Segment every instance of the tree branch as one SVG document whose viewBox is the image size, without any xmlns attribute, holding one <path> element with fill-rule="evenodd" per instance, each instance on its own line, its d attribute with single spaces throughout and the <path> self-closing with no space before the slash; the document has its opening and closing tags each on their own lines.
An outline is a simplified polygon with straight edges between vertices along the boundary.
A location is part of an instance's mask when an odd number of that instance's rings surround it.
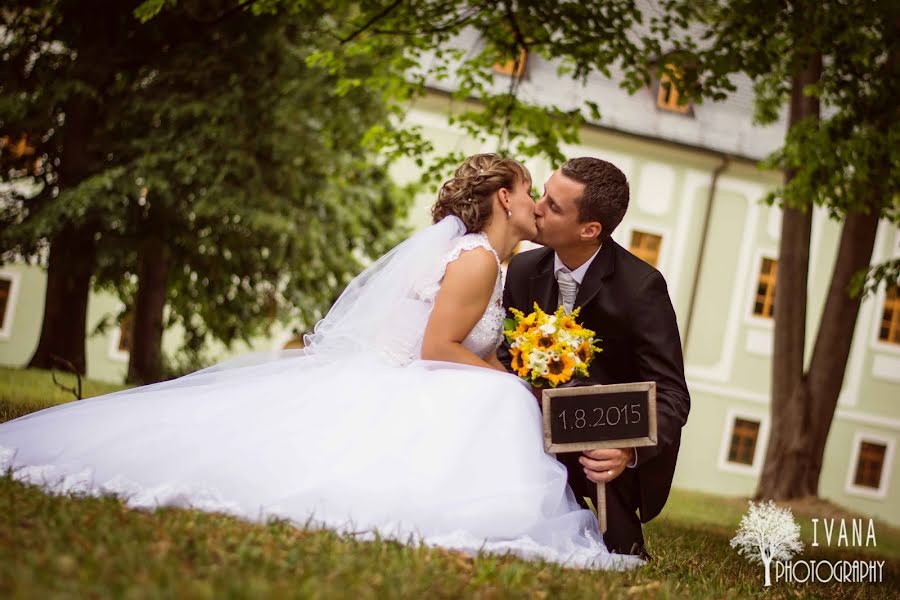
<svg viewBox="0 0 900 600">
<path fill-rule="evenodd" d="M 226 19 L 233 14 L 255 4 L 259 0 L 242 0 L 212 19 L 202 19 L 190 14 L 190 12 L 186 10 L 185 12 L 190 15 L 191 19 L 203 25 L 215 25 Z"/>
<path fill-rule="evenodd" d="M 374 15 L 364 24 L 348 36 L 344 38 L 341 38 L 340 43 L 343 45 L 354 39 L 364 32 L 375 23 L 383 19 L 401 4 L 402 0 L 395 0 L 392 3 Z"/>
<path fill-rule="evenodd" d="M 57 355 L 51 353 L 51 357 L 54 361 L 67 367 L 76 377 L 76 388 L 68 387 L 64 385 L 56 379 L 56 371 L 51 368 L 51 377 L 54 383 L 62 390 L 73 394 L 77 400 L 81 400 L 83 398 L 82 389 L 82 382 L 80 374 L 74 364 L 70 361 Z"/>
</svg>

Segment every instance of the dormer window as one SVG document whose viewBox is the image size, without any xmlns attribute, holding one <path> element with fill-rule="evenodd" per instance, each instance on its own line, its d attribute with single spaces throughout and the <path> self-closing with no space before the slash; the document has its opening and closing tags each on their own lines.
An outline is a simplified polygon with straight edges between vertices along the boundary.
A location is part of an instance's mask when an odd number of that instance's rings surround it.
<svg viewBox="0 0 900 600">
<path fill-rule="evenodd" d="M 518 61 L 512 59 L 505 61 L 499 61 L 493 65 L 493 72 L 510 77 L 520 78 L 523 76 L 527 62 L 528 56 L 527 52 L 524 48 L 519 51 Z"/>
<path fill-rule="evenodd" d="M 688 115 L 691 115 L 691 103 L 686 103 L 683 104 L 679 102 L 681 95 L 673 82 L 674 79 L 677 79 L 679 70 L 674 65 L 666 64 L 667 72 L 663 73 L 660 79 L 657 95 L 657 107 L 662 110 Z M 669 74 L 674 72 L 674 76 Z"/>
</svg>

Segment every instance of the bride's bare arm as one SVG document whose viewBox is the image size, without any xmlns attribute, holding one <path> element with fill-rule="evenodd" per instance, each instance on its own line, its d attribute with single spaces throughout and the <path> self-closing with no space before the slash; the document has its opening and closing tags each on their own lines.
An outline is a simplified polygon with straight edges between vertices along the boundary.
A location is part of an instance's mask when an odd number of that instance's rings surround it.
<svg viewBox="0 0 900 600">
<path fill-rule="evenodd" d="M 493 366 L 463 346 L 462 342 L 484 314 L 495 285 L 498 267 L 494 256 L 488 249 L 476 248 L 462 253 L 456 260 L 448 264 L 424 334 L 422 349 L 422 359 L 453 362 L 489 368 Z"/>
</svg>

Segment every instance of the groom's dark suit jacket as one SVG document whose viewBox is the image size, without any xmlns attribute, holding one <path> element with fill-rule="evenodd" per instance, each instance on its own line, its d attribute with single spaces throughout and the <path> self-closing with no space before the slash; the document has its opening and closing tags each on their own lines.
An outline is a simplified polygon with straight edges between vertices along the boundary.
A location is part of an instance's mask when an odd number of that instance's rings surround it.
<svg viewBox="0 0 900 600">
<path fill-rule="evenodd" d="M 640 524 L 660 514 L 669 494 L 679 448 L 681 429 L 688 417 L 690 401 L 684 375 L 682 351 L 675 315 L 663 276 L 654 268 L 628 252 L 611 239 L 607 239 L 587 271 L 576 297 L 575 306 L 582 306 L 579 322 L 597 333 L 602 349 L 590 367 L 590 380 L 578 380 L 584 385 L 650 381 L 657 382 L 657 446 L 637 448 L 637 466 L 624 472 L 607 486 L 607 512 L 609 528 L 605 540 L 610 549 L 622 553 L 632 553 L 635 543 L 642 549 L 643 539 Z M 547 313 L 558 307 L 558 286 L 554 272 L 554 251 L 548 247 L 516 254 L 509 263 L 504 292 L 504 306 L 530 313 L 535 301 Z M 557 455 L 569 471 L 569 483 L 582 506 L 584 495 L 596 500 L 596 485 L 586 478 L 577 460 L 581 453 L 567 453 Z M 505 343 L 498 351 L 499 359 L 509 368 L 510 357 Z"/>
</svg>

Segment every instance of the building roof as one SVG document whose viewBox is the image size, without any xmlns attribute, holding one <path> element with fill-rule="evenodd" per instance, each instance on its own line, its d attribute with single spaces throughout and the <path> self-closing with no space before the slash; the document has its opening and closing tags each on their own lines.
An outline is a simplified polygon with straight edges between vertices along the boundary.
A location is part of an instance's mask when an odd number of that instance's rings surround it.
<svg viewBox="0 0 900 600">
<path fill-rule="evenodd" d="M 753 123 L 753 92 L 750 78 L 740 74 L 730 78 L 737 88 L 726 100 L 718 102 L 709 101 L 693 105 L 690 116 L 658 108 L 656 104 L 656 89 L 643 89 L 631 95 L 619 85 L 622 80 L 621 72 L 610 68 L 610 78 L 596 72 L 589 75 L 585 84 L 557 73 L 559 65 L 533 54 L 528 59 L 525 75 L 519 89 L 520 97 L 526 101 L 568 110 L 582 107 L 585 100 L 596 102 L 600 109 L 602 119 L 591 123 L 605 128 L 755 160 L 762 159 L 782 145 L 786 130 L 786 110 L 776 123 L 763 127 Z M 480 50 L 481 42 L 476 31 L 468 29 L 452 41 L 454 47 Z M 451 92 L 456 89 L 456 81 L 452 74 L 443 80 L 428 75 L 425 84 L 436 90 Z M 505 76 L 495 75 L 494 84 L 498 92 L 505 90 L 508 82 Z M 422 64 L 425 68 L 436 60 L 430 55 Z"/>
</svg>

